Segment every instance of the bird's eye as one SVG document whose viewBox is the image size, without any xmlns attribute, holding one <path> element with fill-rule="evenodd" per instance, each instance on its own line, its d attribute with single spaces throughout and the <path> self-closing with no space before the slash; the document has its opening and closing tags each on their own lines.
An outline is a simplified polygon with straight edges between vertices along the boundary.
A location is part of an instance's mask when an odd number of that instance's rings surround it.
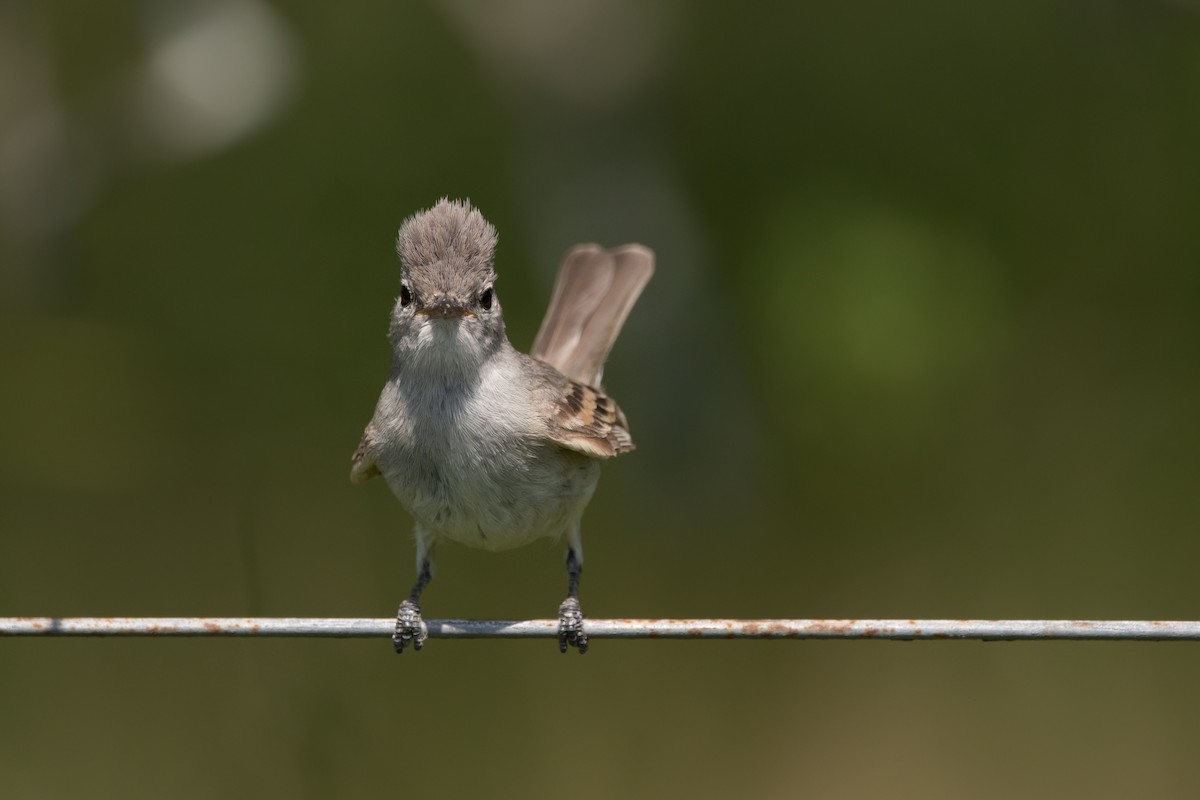
<svg viewBox="0 0 1200 800">
<path fill-rule="evenodd" d="M 487 287 L 481 294 L 479 298 L 479 305 L 485 310 L 489 310 L 492 308 L 493 300 L 493 295 L 494 295 L 492 287 Z"/>
<path fill-rule="evenodd" d="M 402 283 L 400 294 L 400 306 L 409 306 L 412 302 L 412 295 L 408 286 Z"/>
</svg>

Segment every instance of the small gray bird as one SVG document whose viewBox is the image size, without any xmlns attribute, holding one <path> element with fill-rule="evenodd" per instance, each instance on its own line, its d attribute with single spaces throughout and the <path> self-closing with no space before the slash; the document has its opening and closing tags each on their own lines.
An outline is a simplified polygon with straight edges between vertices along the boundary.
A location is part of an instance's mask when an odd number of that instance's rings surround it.
<svg viewBox="0 0 1200 800">
<path fill-rule="evenodd" d="M 444 200 L 406 220 L 398 231 L 397 250 L 401 260 L 401 286 L 388 329 L 393 351 L 391 372 L 353 458 L 351 480 L 360 482 L 380 474 L 416 523 L 417 581 L 399 608 L 393 644 L 399 653 L 410 643 L 419 651 L 428 633 L 420 612 L 420 595 L 432 577 L 432 550 L 442 539 L 491 550 L 509 549 L 542 538 L 566 538 L 567 596 L 559 608 L 559 648 L 588 649 L 577 592 L 583 563 L 580 521 L 599 478 L 599 462 L 634 449 L 623 412 L 599 387 L 603 364 L 628 314 L 654 270 L 653 252 L 636 244 L 607 251 L 593 244 L 571 249 L 561 268 L 550 305 L 529 356 L 516 351 L 507 339 L 500 303 L 494 288 L 496 231 L 468 202 Z"/>
</svg>

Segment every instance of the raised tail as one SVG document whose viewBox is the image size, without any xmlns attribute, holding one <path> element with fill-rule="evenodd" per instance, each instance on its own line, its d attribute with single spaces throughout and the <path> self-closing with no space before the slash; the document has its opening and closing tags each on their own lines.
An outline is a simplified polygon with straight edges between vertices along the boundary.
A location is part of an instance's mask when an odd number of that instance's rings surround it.
<svg viewBox="0 0 1200 800">
<path fill-rule="evenodd" d="M 608 251 L 594 244 L 578 245 L 568 252 L 560 269 L 551 301 L 530 353 L 534 357 L 553 366 L 568 377 L 591 386 L 599 385 L 605 361 L 631 309 L 654 271 L 654 254 L 650 249 L 633 243 Z"/>
</svg>

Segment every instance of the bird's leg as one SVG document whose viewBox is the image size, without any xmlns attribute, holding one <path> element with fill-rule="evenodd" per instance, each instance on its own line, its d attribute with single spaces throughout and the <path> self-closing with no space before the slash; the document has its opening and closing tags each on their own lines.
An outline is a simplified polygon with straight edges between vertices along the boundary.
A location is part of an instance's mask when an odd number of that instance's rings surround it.
<svg viewBox="0 0 1200 800">
<path fill-rule="evenodd" d="M 410 642 L 416 651 L 421 649 L 427 637 L 427 627 L 421 616 L 419 603 L 421 593 L 432 578 L 432 564 L 428 553 L 424 547 L 419 547 L 417 579 L 408 598 L 401 602 L 397 614 L 396 624 L 393 640 L 396 653 L 401 653 Z"/>
<path fill-rule="evenodd" d="M 568 594 L 559 609 L 559 624 L 558 637 L 560 652 L 565 653 L 569 647 L 576 647 L 581 654 L 586 653 L 588 646 L 587 638 L 582 626 L 583 618 L 578 597 L 580 578 L 582 570 L 582 554 L 577 541 L 568 545 L 566 561 L 568 576 Z"/>
</svg>

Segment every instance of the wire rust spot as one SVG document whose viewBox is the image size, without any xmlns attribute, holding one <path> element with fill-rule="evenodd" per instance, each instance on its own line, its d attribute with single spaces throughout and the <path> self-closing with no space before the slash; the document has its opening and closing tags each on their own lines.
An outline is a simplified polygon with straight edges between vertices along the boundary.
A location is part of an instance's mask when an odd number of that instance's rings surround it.
<svg viewBox="0 0 1200 800">
<path fill-rule="evenodd" d="M 768 632 L 772 635 L 778 637 L 784 637 L 793 638 L 798 636 L 799 632 L 792 630 L 787 626 L 777 622 L 768 625 Z"/>
</svg>

